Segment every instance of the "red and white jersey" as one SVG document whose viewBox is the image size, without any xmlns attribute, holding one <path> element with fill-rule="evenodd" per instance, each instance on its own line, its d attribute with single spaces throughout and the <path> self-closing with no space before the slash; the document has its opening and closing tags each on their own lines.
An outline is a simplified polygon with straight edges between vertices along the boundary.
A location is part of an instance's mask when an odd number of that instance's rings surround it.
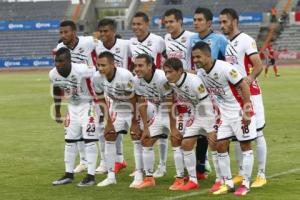
<svg viewBox="0 0 300 200">
<path fill-rule="evenodd" d="M 243 102 L 241 97 L 238 91 L 235 86 L 236 86 L 243 80 L 242 76 L 236 68 L 236 67 L 224 61 L 216 60 L 213 65 L 213 66 L 209 72 L 207 72 L 203 69 L 199 69 L 197 73 L 203 81 L 209 93 L 213 95 L 220 110 L 221 114 L 221 119 L 235 120 L 242 116 L 242 110 Z"/>
<path fill-rule="evenodd" d="M 160 68 L 162 64 L 162 54 L 165 50 L 165 43 L 163 38 L 155 34 L 151 33 L 149 33 L 149 35 L 142 41 L 137 41 L 139 40 L 135 37 L 131 38 L 130 41 L 130 48 L 132 56 L 132 61 L 134 61 L 134 59 L 137 55 L 142 54 L 147 54 L 152 56 L 157 67 L 158 68 Z"/>
<path fill-rule="evenodd" d="M 94 67 L 87 66 L 86 64 L 82 64 L 72 63 L 72 68 L 70 74 L 66 77 L 61 76 L 54 67 L 49 73 L 49 78 L 53 86 L 59 87 L 64 90 L 64 95 L 70 104 L 77 105 L 81 103 L 85 103 L 90 102 L 94 99 L 94 94 L 95 94 L 92 86 L 92 82 L 91 80 L 95 72 L 96 72 Z"/>
<path fill-rule="evenodd" d="M 173 91 L 171 86 L 169 85 L 167 80 L 163 71 L 159 69 L 155 69 L 154 73 L 151 80 L 148 82 L 142 78 L 140 79 L 137 77 L 135 77 L 135 90 L 136 94 L 147 98 L 148 101 L 152 103 L 157 107 L 159 107 L 164 101 L 167 96 L 172 94 Z"/>
<path fill-rule="evenodd" d="M 114 75 L 112 79 L 113 80 L 109 80 L 104 76 L 99 74 L 99 71 L 93 78 L 93 82 L 96 93 L 100 93 L 104 92 L 106 96 L 110 98 L 112 101 L 112 106 L 115 111 L 116 108 L 120 109 L 129 108 L 128 103 L 133 96 L 134 92 L 134 78 L 132 74 L 129 70 L 123 68 L 117 67 L 116 66 Z"/>
<path fill-rule="evenodd" d="M 232 39 L 227 46 L 225 55 L 226 61 L 234 65 L 238 70 L 243 77 L 244 77 L 248 76 L 251 72 L 252 64 L 249 57 L 254 54 L 258 54 L 256 42 L 253 38 L 246 34 L 241 32 Z M 250 85 L 250 89 L 251 95 L 257 95 L 261 93 L 259 85 L 257 80 L 256 80 Z"/>
<path fill-rule="evenodd" d="M 184 69 L 187 70 L 191 70 L 192 68 L 191 47 L 192 49 L 190 40 L 191 36 L 195 34 L 196 33 L 194 33 L 187 31 L 184 30 L 178 37 L 174 38 L 171 37 L 171 33 L 170 35 L 169 33 L 165 35 L 166 53 L 167 57 L 170 58 L 174 57 L 179 59 L 182 61 Z"/>
<path fill-rule="evenodd" d="M 93 56 L 93 52 L 95 49 L 99 41 L 91 36 L 79 36 L 78 38 L 78 42 L 73 49 L 69 49 L 71 53 L 71 60 L 73 63 L 86 64 L 90 66 L 94 66 Z M 56 48 L 58 51 L 58 49 L 63 47 L 68 48 L 68 47 L 61 42 L 61 43 L 58 44 Z"/>
<path fill-rule="evenodd" d="M 108 48 L 100 41 L 97 46 L 96 49 L 96 54 L 98 55 L 102 52 L 107 51 L 111 52 L 114 56 L 115 62 L 115 66 L 120 67 L 127 69 L 129 69 L 129 60 L 131 57 L 130 44 L 129 40 L 120 39 L 116 38 L 115 43 L 112 48 Z"/>
</svg>

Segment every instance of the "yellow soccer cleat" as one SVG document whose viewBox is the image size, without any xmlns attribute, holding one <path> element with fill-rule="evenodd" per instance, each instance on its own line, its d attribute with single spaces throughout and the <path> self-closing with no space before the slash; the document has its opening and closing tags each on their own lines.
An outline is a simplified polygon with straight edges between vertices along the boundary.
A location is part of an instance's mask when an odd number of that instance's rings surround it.
<svg viewBox="0 0 300 200">
<path fill-rule="evenodd" d="M 258 176 L 257 175 L 256 179 L 251 185 L 252 188 L 256 188 L 261 187 L 267 183 L 266 178 L 265 178 Z"/>
<path fill-rule="evenodd" d="M 234 177 L 233 180 L 234 185 L 240 185 L 241 184 L 243 180 L 243 176 L 239 175 L 238 175 Z"/>
<path fill-rule="evenodd" d="M 223 184 L 218 190 L 212 193 L 213 195 L 217 195 L 226 194 L 232 192 L 236 191 L 234 190 L 236 189 L 232 188 L 225 184 Z"/>
</svg>

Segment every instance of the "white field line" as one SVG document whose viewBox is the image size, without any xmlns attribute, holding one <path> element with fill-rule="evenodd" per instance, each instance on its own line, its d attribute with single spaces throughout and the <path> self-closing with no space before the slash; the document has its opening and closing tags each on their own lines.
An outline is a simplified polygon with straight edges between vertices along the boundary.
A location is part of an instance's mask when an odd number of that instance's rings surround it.
<svg viewBox="0 0 300 200">
<path fill-rule="evenodd" d="M 193 192 L 186 194 L 174 197 L 169 197 L 163 199 L 165 200 L 173 200 L 180 199 L 193 196 L 199 195 L 207 193 L 207 190 L 204 189 L 204 190 L 197 192 Z M 294 168 L 296 169 L 292 169 L 284 172 L 274 174 L 267 177 L 269 179 L 277 177 L 284 175 L 293 173 L 299 171 L 300 171 L 300 168 Z"/>
</svg>

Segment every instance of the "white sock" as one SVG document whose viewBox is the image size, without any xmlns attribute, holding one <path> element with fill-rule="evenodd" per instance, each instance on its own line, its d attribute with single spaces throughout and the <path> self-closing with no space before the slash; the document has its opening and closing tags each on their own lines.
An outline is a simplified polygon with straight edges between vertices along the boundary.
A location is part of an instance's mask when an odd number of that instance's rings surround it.
<svg viewBox="0 0 300 200">
<path fill-rule="evenodd" d="M 222 179 L 225 184 L 232 188 L 234 187 L 232 179 L 230 164 L 230 158 L 228 152 L 224 153 L 218 153 L 218 163 L 220 170 L 220 174 Z"/>
<path fill-rule="evenodd" d="M 99 145 L 100 161 L 100 165 L 103 164 L 105 165 L 105 139 L 104 134 L 100 134 L 99 141 Z"/>
<path fill-rule="evenodd" d="M 189 176 L 189 180 L 193 181 L 194 183 L 198 184 L 198 183 L 196 175 L 196 158 L 195 153 L 192 149 L 192 151 L 183 151 L 184 156 L 184 160 L 185 166 L 188 172 Z"/>
<path fill-rule="evenodd" d="M 168 143 L 168 139 L 160 138 L 159 141 L 159 156 L 160 158 L 159 165 L 165 169 L 166 167 L 167 157 Z"/>
<path fill-rule="evenodd" d="M 176 173 L 176 177 L 179 178 L 183 178 L 184 176 L 184 159 L 182 151 L 180 146 L 178 147 L 173 147 L 173 155 L 175 163 Z"/>
<path fill-rule="evenodd" d="M 116 153 L 117 157 L 116 158 L 116 162 L 120 162 L 120 163 L 124 162 L 123 149 L 123 134 L 118 134 L 116 141 Z"/>
<path fill-rule="evenodd" d="M 115 178 L 115 170 L 116 152 L 116 145 L 115 141 L 105 141 L 105 158 L 106 164 L 108 171 L 108 178 L 116 179 Z"/>
<path fill-rule="evenodd" d="M 77 147 L 79 152 L 80 160 L 80 164 L 88 164 L 85 162 L 87 162 L 86 158 L 85 145 L 84 141 L 79 141 L 75 144 L 77 144 Z"/>
<path fill-rule="evenodd" d="M 265 139 L 266 138 L 262 135 L 256 139 L 256 149 L 258 165 L 258 176 L 265 178 L 265 169 L 266 163 L 267 151 L 267 147 Z"/>
<path fill-rule="evenodd" d="M 238 174 L 241 176 L 243 175 L 243 158 L 242 151 L 240 145 L 240 143 L 239 142 L 235 142 L 235 157 L 239 170 Z"/>
<path fill-rule="evenodd" d="M 142 147 L 141 142 L 140 140 L 135 140 L 133 141 L 134 149 L 134 154 L 135 164 L 135 168 L 137 171 L 141 171 L 142 173 L 143 165 L 143 151 Z"/>
<path fill-rule="evenodd" d="M 97 151 L 97 143 L 95 142 L 92 142 L 85 144 L 85 146 L 87 161 L 88 168 L 87 170 L 88 174 L 93 175 L 95 175 L 95 171 L 97 162 L 97 155 L 98 157 L 97 153 L 98 149 Z"/>
<path fill-rule="evenodd" d="M 144 169 L 146 176 L 153 176 L 154 160 L 154 152 L 153 147 L 143 147 L 143 163 Z"/>
<path fill-rule="evenodd" d="M 247 150 L 249 151 L 245 151 L 241 154 L 243 154 L 243 173 L 244 171 L 243 177 L 243 181 L 242 185 L 247 186 L 245 187 L 249 188 L 250 182 L 251 177 L 252 173 L 254 159 L 253 152 L 252 150 Z"/>
<path fill-rule="evenodd" d="M 65 168 L 66 172 L 71 173 L 73 173 L 75 162 L 75 161 L 77 154 L 77 147 L 76 143 L 65 143 L 64 159 L 65 163 Z"/>
<path fill-rule="evenodd" d="M 216 175 L 216 180 L 215 182 L 223 181 L 222 180 L 220 176 L 220 169 L 218 163 L 218 155 L 217 151 L 211 151 L 212 156 L 212 160 L 214 167 Z"/>
</svg>

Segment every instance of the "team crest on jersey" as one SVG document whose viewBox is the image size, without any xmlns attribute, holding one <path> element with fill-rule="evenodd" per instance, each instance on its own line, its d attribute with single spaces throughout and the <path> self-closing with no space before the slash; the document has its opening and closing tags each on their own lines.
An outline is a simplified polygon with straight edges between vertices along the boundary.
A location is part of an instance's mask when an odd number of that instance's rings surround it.
<svg viewBox="0 0 300 200">
<path fill-rule="evenodd" d="M 181 43 L 185 43 L 187 40 L 187 38 L 186 37 L 182 37 L 181 39 Z"/>
<path fill-rule="evenodd" d="M 238 74 L 236 70 L 234 69 L 233 68 L 230 72 L 230 76 L 233 78 L 237 78 Z"/>
<path fill-rule="evenodd" d="M 214 72 L 213 77 L 215 80 L 218 80 L 218 75 L 219 74 L 215 73 Z"/>
<path fill-rule="evenodd" d="M 205 88 L 203 84 L 200 84 L 199 88 L 198 86 L 198 92 L 202 94 L 203 93 L 205 92 Z"/>
<path fill-rule="evenodd" d="M 152 42 L 150 40 L 147 42 L 147 46 L 152 46 Z"/>
<path fill-rule="evenodd" d="M 81 53 L 85 52 L 84 51 L 84 49 L 83 48 L 79 48 L 78 52 L 79 51 Z"/>
<path fill-rule="evenodd" d="M 208 39 L 206 43 L 209 44 L 210 47 L 212 43 L 211 39 Z"/>
<path fill-rule="evenodd" d="M 233 45 L 234 45 L 235 48 L 238 44 L 238 41 L 236 40 Z"/>
<path fill-rule="evenodd" d="M 120 53 L 120 48 L 118 46 L 115 51 L 116 54 Z"/>
</svg>

